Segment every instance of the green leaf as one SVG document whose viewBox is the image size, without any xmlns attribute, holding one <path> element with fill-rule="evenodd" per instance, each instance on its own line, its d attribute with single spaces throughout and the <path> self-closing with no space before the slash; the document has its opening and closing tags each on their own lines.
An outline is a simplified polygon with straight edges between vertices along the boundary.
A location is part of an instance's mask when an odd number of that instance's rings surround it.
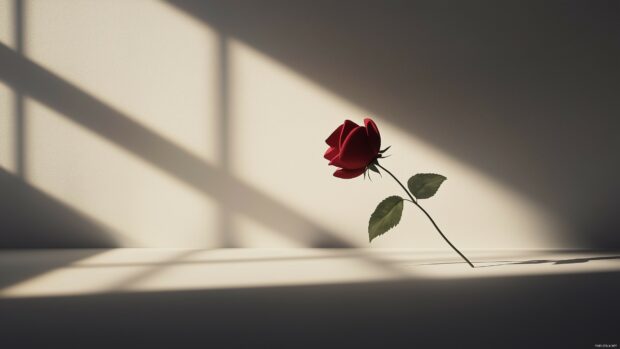
<svg viewBox="0 0 620 349">
<path fill-rule="evenodd" d="M 367 167 L 374 172 L 375 172 L 381 175 L 381 174 L 375 164 L 372 163 L 367 166 Z"/>
<path fill-rule="evenodd" d="M 426 173 L 420 173 L 413 176 L 408 180 L 407 184 L 410 191 L 417 199 L 426 199 L 432 197 L 436 193 L 440 186 L 446 179 L 446 177 L 438 174 Z"/>
<path fill-rule="evenodd" d="M 382 201 L 377 207 L 370 217 L 368 229 L 370 243 L 375 238 L 383 234 L 398 224 L 401 218 L 403 207 L 403 198 L 396 196 L 390 196 Z"/>
<path fill-rule="evenodd" d="M 390 148 L 392 147 L 390 146 L 389 146 L 385 148 L 384 149 L 379 151 L 379 153 L 384 153 L 385 152 Z"/>
</svg>

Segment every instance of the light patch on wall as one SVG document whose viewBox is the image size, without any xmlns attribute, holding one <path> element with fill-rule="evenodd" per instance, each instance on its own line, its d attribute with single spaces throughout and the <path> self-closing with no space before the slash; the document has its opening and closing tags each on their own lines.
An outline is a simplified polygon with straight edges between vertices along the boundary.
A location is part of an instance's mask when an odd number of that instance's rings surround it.
<svg viewBox="0 0 620 349">
<path fill-rule="evenodd" d="M 286 68 L 235 40 L 230 40 L 231 98 L 231 128 L 235 131 L 229 141 L 231 145 L 231 171 L 242 180 L 280 200 L 297 212 L 301 212 L 311 220 L 319 222 L 337 234 L 358 236 L 354 241 L 363 242 L 363 231 L 355 232 L 364 224 L 341 216 L 337 211 L 347 211 L 354 215 L 353 210 L 338 205 L 347 197 L 356 202 L 360 196 L 348 185 L 329 185 L 336 180 L 330 178 L 334 168 L 329 168 L 322 156 L 324 149 L 324 140 L 341 118 L 364 115 L 363 111 L 345 100 L 331 94 Z"/>
<path fill-rule="evenodd" d="M 282 231 L 278 231 L 240 214 L 235 214 L 232 218 L 233 225 L 232 230 L 234 233 L 235 242 L 240 246 L 249 246 L 254 248 L 291 247 L 305 247 L 304 243 Z"/>
<path fill-rule="evenodd" d="M 26 7 L 26 31 L 25 54 L 32 60 L 96 98 L 127 115 L 147 128 L 172 140 L 177 144 L 200 158 L 213 162 L 218 161 L 217 134 L 211 131 L 218 129 L 218 119 L 215 115 L 218 92 L 216 69 L 217 61 L 217 34 L 210 28 L 186 15 L 174 10 L 164 2 L 152 1 L 84 1 L 59 0 L 55 1 L 29 1 Z"/>
<path fill-rule="evenodd" d="M 141 1 L 57 1 L 25 2 L 25 52 L 27 57 L 114 109 L 119 110 L 148 129 L 219 168 L 224 176 L 229 175 L 277 204 L 283 203 L 291 212 L 358 246 L 368 247 L 366 228 L 368 217 L 382 198 L 401 191 L 389 178 L 345 181 L 331 176 L 334 169 L 322 158 L 325 137 L 346 117 L 358 122 L 373 112 L 362 109 L 231 37 L 229 44 L 220 46 L 221 37 L 213 29 L 164 3 Z M 26 167 L 32 184 L 128 236 L 124 246 L 213 246 L 218 235 L 215 222 L 221 218 L 216 209 L 217 203 L 117 146 L 35 102 L 27 103 Z M 415 130 L 401 130 L 379 117 L 375 117 L 383 134 L 384 145 L 391 144 L 394 156 L 384 162 L 403 179 L 419 171 L 440 172 L 449 178 L 436 198 L 425 202 L 453 242 L 462 248 L 525 247 L 559 247 L 547 237 L 561 229 L 546 212 L 517 192 L 416 137 Z M 373 242 L 372 247 L 447 248 L 426 219 L 412 207 L 407 207 L 400 227 Z M 292 246 L 304 241 L 292 241 L 287 234 L 311 237 L 318 229 L 302 222 L 294 232 L 281 231 L 232 212 L 232 229 L 243 246 Z M 237 201 L 234 188 L 216 188 Z M 218 115 L 226 98 L 230 115 Z M 278 217 L 269 217 L 269 221 L 278 222 Z"/>
<path fill-rule="evenodd" d="M 379 201 L 389 195 L 403 195 L 400 188 L 389 178 L 375 176 L 375 181 L 343 180 L 332 177 L 333 167 L 328 167 L 322 156 L 326 148 L 324 140 L 338 124 L 347 118 L 359 123 L 372 112 L 362 109 L 335 95 L 239 41 L 231 40 L 230 48 L 231 90 L 231 127 L 234 131 L 231 141 L 232 170 L 235 176 L 284 203 L 312 220 L 321 222 L 332 231 L 360 246 L 369 246 L 366 229 L 369 216 Z M 436 198 L 428 201 L 428 207 L 455 243 L 465 248 L 522 247 L 548 247 L 555 242 L 548 238 L 555 227 L 545 212 L 518 193 L 500 184 L 492 178 L 429 145 L 417 138 L 413 130 L 401 130 L 376 115 L 376 120 L 382 132 L 384 145 L 391 145 L 393 157 L 383 162 L 405 181 L 416 172 L 434 171 L 446 175 L 449 179 Z M 446 248 L 445 244 L 427 220 L 413 207 L 407 207 L 400 227 L 373 242 L 372 247 Z"/>
<path fill-rule="evenodd" d="M 121 234 L 121 245 L 126 246 L 157 247 L 209 247 L 215 244 L 212 224 L 215 220 L 217 204 L 187 185 L 94 133 L 77 125 L 61 115 L 32 100 L 27 99 L 28 117 L 26 127 L 27 151 L 25 159 L 29 183 L 50 195 L 102 222 Z"/>
<path fill-rule="evenodd" d="M 0 166 L 10 172 L 14 173 L 16 164 L 15 163 L 15 146 L 16 138 L 14 137 L 15 123 L 15 119 L 14 114 L 15 110 L 14 104 L 15 94 L 11 88 L 1 82 L 0 83 Z"/>
<path fill-rule="evenodd" d="M 501 183 L 492 177 L 462 162 L 415 137 L 415 133 L 410 133 L 381 120 L 386 140 L 391 140 L 393 157 L 383 160 L 384 164 L 405 181 L 412 175 L 419 172 L 430 172 L 439 173 L 448 177 L 435 197 L 420 201 L 422 205 L 429 209 L 446 234 L 459 246 L 466 248 L 543 248 L 558 247 L 558 242 L 553 239 L 563 228 L 560 222 L 548 213 L 544 208 L 521 193 Z M 433 239 L 436 247 L 445 246 L 424 215 L 414 207 L 407 207 L 404 234 L 414 234 L 414 244 L 425 243 L 424 240 Z M 392 190 L 398 193 L 398 188 L 393 183 Z M 376 245 L 380 246 L 385 242 L 381 242 Z"/>
<path fill-rule="evenodd" d="M 15 2 L 20 0 L 0 0 L 0 42 L 11 48 L 15 48 L 14 44 L 15 42 L 15 24 L 14 20 L 15 6 Z"/>
</svg>

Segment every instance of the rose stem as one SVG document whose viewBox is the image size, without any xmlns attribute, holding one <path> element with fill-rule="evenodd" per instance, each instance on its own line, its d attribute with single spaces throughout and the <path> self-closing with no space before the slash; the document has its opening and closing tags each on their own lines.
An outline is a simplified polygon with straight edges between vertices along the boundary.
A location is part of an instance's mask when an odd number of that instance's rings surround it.
<svg viewBox="0 0 620 349">
<path fill-rule="evenodd" d="M 412 203 L 416 205 L 427 217 L 431 222 L 441 236 L 467 263 L 473 268 L 476 267 L 467 259 L 463 253 L 462 253 L 450 242 L 437 225 L 433 219 L 425 209 L 419 205 L 417 201 L 400 181 L 396 178 L 397 177 L 384 167 L 379 164 L 375 161 L 375 165 L 382 169 L 387 173 L 400 185 L 410 198 Z"/>
</svg>

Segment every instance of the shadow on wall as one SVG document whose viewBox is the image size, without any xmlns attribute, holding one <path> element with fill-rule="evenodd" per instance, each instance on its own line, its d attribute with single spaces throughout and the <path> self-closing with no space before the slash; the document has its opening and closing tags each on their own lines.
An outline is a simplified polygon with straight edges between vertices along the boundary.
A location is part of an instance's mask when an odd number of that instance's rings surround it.
<svg viewBox="0 0 620 349">
<path fill-rule="evenodd" d="M 527 195 L 567 224 L 566 243 L 586 248 L 620 248 L 620 222 L 616 210 L 620 202 L 620 161 L 616 153 L 620 146 L 620 104 L 617 94 L 620 89 L 620 25 L 620 3 L 616 1 L 579 2 L 561 1 L 467 1 L 300 1 L 270 0 L 255 2 L 222 0 L 201 2 L 169 0 L 173 5 L 204 21 L 231 38 L 240 40 L 320 84 L 327 89 L 351 101 Z"/>
<path fill-rule="evenodd" d="M 4 81 L 16 91 L 36 100 L 82 126 L 103 137 L 204 194 L 215 199 L 222 207 L 231 212 L 243 214 L 308 247 L 351 247 L 351 244 L 280 202 L 236 179 L 223 170 L 211 165 L 161 136 L 147 129 L 127 116 L 42 67 L 24 57 L 5 45 L 0 44 L 0 80 Z M 61 242 L 53 241 L 55 236 L 42 236 L 39 247 L 51 247 L 41 241 L 47 241 L 52 245 L 69 247 Z M 235 201 L 230 192 L 245 199 Z M 40 226 L 42 235 L 46 234 L 44 226 Z M 78 243 L 79 247 L 87 247 L 92 245 Z M 22 216 L 27 214 L 28 210 L 23 210 Z M 108 247 L 104 243 L 96 247 Z"/>
<path fill-rule="evenodd" d="M 118 247 L 110 229 L 92 221 L 78 212 L 25 183 L 4 170 L 0 168 L 0 221 L 2 225 L 2 231 L 0 238 L 0 248 L 88 248 L 92 247 L 103 248 L 109 248 Z"/>
</svg>

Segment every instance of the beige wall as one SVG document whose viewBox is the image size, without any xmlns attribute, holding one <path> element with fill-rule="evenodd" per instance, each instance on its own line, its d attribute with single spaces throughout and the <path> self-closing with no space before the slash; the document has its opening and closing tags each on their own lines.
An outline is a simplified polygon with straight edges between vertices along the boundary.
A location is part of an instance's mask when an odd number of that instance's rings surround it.
<svg viewBox="0 0 620 349">
<path fill-rule="evenodd" d="M 13 67 L 0 78 L 0 167 L 52 201 L 64 205 L 84 219 L 99 223 L 119 246 L 160 247 L 207 247 L 368 246 L 366 228 L 370 212 L 383 197 L 401 192 L 387 176 L 369 181 L 336 179 L 322 157 L 325 137 L 346 117 L 360 123 L 368 114 L 374 117 L 393 156 L 383 162 L 404 180 L 416 172 L 438 172 L 449 178 L 436 197 L 424 203 L 454 243 L 463 248 L 540 248 L 576 246 L 561 237 L 568 228 L 563 217 L 502 179 L 440 147 L 369 105 L 348 98 L 245 40 L 170 3 L 158 1 L 23 1 L 22 48 L 16 46 L 17 11 L 13 0 L 1 0 L 0 5 L 0 40 L 3 44 L 2 69 Z M 424 217 L 412 207 L 406 207 L 401 225 L 373 243 L 372 247 L 445 248 L 444 244 Z M 17 157 L 23 161 L 23 171 L 18 171 Z M 14 103 L 24 104 L 19 114 Z"/>
</svg>

